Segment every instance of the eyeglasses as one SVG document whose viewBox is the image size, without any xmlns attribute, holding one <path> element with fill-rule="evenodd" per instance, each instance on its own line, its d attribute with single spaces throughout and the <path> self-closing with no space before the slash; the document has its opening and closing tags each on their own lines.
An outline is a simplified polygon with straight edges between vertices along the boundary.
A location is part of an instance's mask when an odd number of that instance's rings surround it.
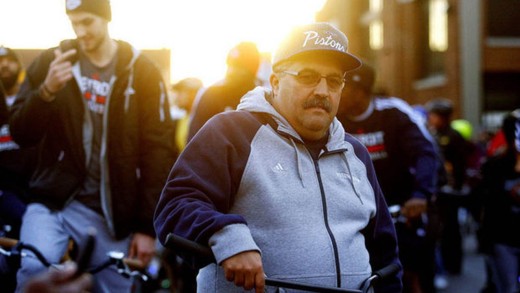
<svg viewBox="0 0 520 293">
<path fill-rule="evenodd" d="M 322 78 L 325 78 L 328 86 L 331 90 L 336 91 L 341 90 L 345 83 L 344 76 L 336 75 L 323 75 L 315 71 L 306 69 L 299 72 L 291 71 L 281 71 L 284 73 L 294 76 L 297 81 L 302 84 L 308 86 L 312 87 L 318 85 Z"/>
</svg>

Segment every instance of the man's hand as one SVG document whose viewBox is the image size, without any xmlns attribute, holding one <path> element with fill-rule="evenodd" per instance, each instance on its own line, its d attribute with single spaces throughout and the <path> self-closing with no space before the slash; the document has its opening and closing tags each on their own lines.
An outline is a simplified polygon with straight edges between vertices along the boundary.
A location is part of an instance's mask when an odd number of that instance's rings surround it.
<svg viewBox="0 0 520 293">
<path fill-rule="evenodd" d="M 148 265 L 155 253 L 155 238 L 151 237 L 148 235 L 141 233 L 135 233 L 132 238 L 129 249 L 128 258 L 136 258 L 142 262 L 144 266 Z"/>
<path fill-rule="evenodd" d="M 55 94 L 64 87 L 67 82 L 73 78 L 72 65 L 68 59 L 77 53 L 76 49 L 72 49 L 65 52 L 63 52 L 59 49 L 54 50 L 55 58 L 50 64 L 48 72 L 46 77 L 42 85 L 42 99 L 48 102 L 52 102 L 55 98 Z"/>
<path fill-rule="evenodd" d="M 69 262 L 64 265 L 63 269 L 60 270 L 52 268 L 48 271 L 34 277 L 28 281 L 24 288 L 23 292 L 28 293 L 63 293 L 86 292 L 91 289 L 92 283 L 92 279 L 91 275 L 85 273 L 75 278 L 75 274 L 77 270 L 76 264 L 72 262 Z"/>
<path fill-rule="evenodd" d="M 426 212 L 427 208 L 427 201 L 426 199 L 416 198 L 412 198 L 405 202 L 405 203 L 401 210 L 401 213 L 410 220 L 412 220 L 416 219 L 420 217 L 422 213 Z"/>
<path fill-rule="evenodd" d="M 247 251 L 235 255 L 225 260 L 221 264 L 224 270 L 226 279 L 239 287 L 242 287 L 246 290 L 250 290 L 254 288 L 256 293 L 264 293 L 265 277 L 262 264 L 261 256 L 258 251 Z"/>
</svg>

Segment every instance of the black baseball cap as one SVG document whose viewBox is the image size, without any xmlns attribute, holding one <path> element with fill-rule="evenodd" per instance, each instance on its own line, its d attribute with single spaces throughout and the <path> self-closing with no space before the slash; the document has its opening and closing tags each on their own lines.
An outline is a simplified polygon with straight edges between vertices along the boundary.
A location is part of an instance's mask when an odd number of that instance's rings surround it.
<svg viewBox="0 0 520 293">
<path fill-rule="evenodd" d="M 10 58 L 13 60 L 14 60 L 20 64 L 21 63 L 20 59 L 15 51 L 10 48 L 2 46 L 0 46 L 0 57 L 9 58 Z"/>
<path fill-rule="evenodd" d="M 345 81 L 347 86 L 352 85 L 362 88 L 366 91 L 370 93 L 372 90 L 375 80 L 375 71 L 373 67 L 367 63 L 363 61 L 363 64 L 358 68 L 352 71 L 347 73 L 345 77 Z"/>
</svg>

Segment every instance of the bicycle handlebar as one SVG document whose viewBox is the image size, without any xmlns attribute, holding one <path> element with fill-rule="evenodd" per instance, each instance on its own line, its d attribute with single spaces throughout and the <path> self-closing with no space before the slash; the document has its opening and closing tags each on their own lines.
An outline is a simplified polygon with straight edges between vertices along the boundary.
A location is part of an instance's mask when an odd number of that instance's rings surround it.
<svg viewBox="0 0 520 293">
<path fill-rule="evenodd" d="M 396 274 L 401 268 L 396 264 L 391 264 L 377 271 L 372 273 L 372 276 L 368 278 L 362 286 L 362 290 L 354 290 L 338 288 L 324 287 L 275 279 L 266 277 L 265 280 L 266 285 L 276 287 L 281 287 L 290 289 L 303 290 L 314 292 L 336 292 L 351 293 L 368 292 L 368 290 L 373 284 L 379 280 L 387 278 Z M 171 249 L 189 252 L 189 254 L 211 259 L 215 262 L 214 256 L 210 248 L 202 245 L 198 243 L 179 236 L 172 233 L 167 235 L 165 246 Z"/>
<path fill-rule="evenodd" d="M 111 265 L 116 265 L 118 273 L 126 277 L 138 276 L 144 281 L 148 281 L 148 276 L 139 272 L 144 270 L 145 268 L 144 264 L 139 260 L 124 258 L 124 253 L 114 252 L 109 252 L 108 255 L 109 259 L 103 264 L 88 271 L 89 273 L 94 274 L 102 270 Z M 22 252 L 23 249 L 33 252 L 37 259 L 46 267 L 51 267 L 52 265 L 41 253 L 37 248 L 32 245 L 24 243 L 14 239 L 4 237 L 0 237 L 0 247 L 10 248 L 11 250 L 8 256 L 17 255 L 25 256 Z"/>
</svg>

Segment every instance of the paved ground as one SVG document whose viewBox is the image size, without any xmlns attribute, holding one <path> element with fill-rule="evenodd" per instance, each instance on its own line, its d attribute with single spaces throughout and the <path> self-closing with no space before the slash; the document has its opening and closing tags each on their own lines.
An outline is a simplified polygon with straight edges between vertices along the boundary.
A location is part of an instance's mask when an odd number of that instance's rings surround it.
<svg viewBox="0 0 520 293">
<path fill-rule="evenodd" d="M 448 276 L 449 285 L 446 289 L 437 291 L 440 293 L 479 293 L 484 287 L 486 280 L 485 268 L 483 255 L 477 253 L 477 246 L 476 239 L 474 234 L 470 234 L 464 237 L 464 257 L 463 270 L 461 276 Z"/>
</svg>

